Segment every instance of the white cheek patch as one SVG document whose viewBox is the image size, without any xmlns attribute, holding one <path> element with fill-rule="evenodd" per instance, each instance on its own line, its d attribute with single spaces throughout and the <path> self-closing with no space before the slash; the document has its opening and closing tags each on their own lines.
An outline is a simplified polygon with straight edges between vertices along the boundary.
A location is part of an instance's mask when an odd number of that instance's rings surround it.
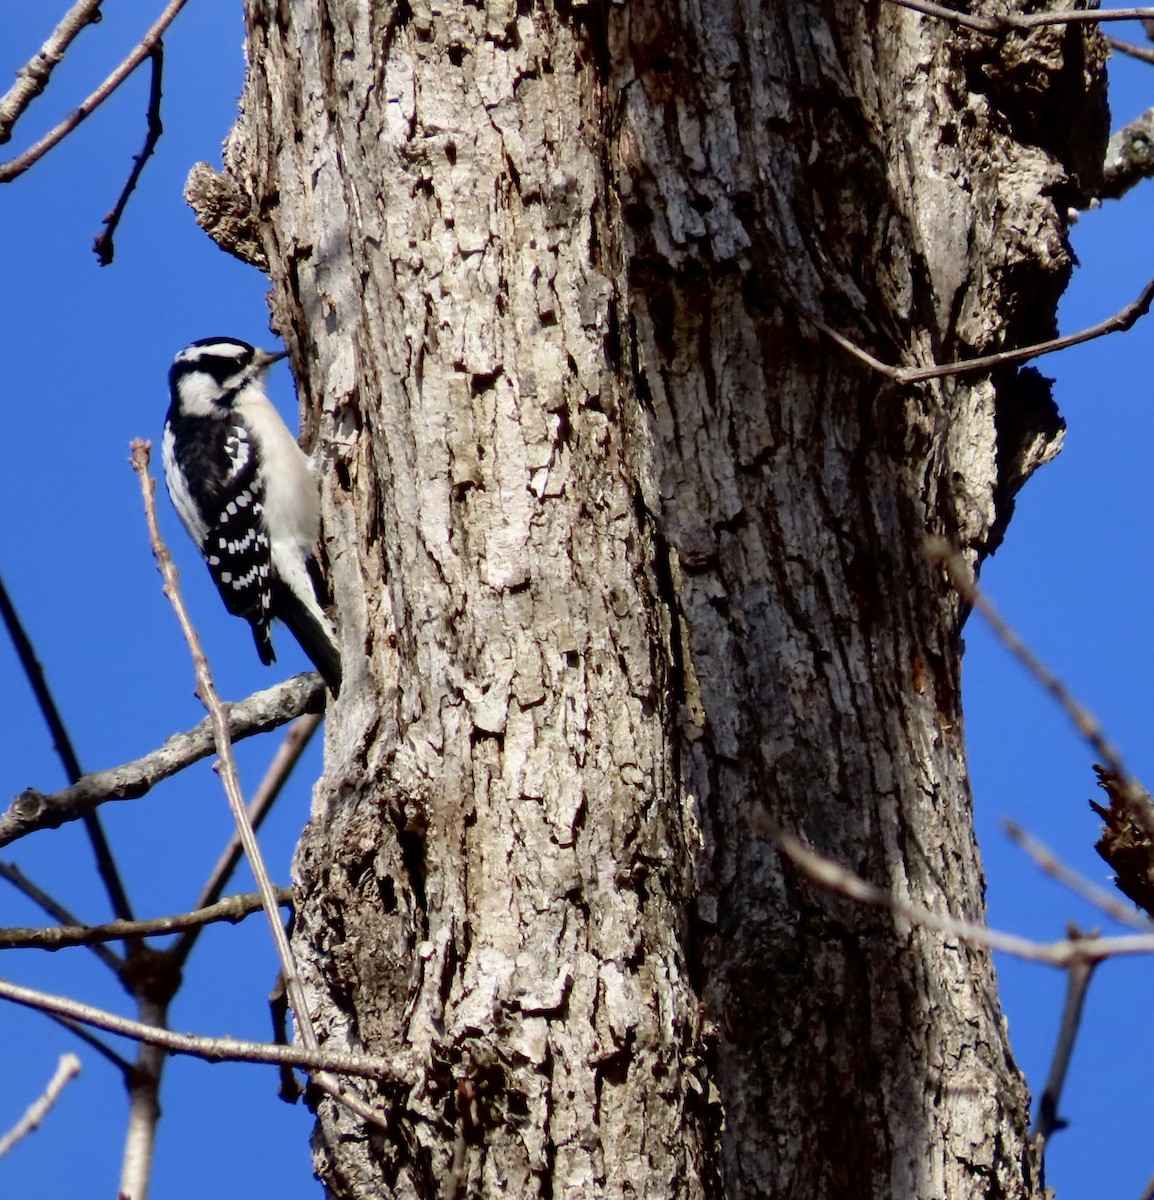
<svg viewBox="0 0 1154 1200">
<path fill-rule="evenodd" d="M 181 407 L 186 416 L 201 417 L 209 417 L 219 413 L 217 402 L 222 395 L 222 388 L 211 376 L 197 371 L 183 376 L 177 385 L 179 391 Z"/>
</svg>

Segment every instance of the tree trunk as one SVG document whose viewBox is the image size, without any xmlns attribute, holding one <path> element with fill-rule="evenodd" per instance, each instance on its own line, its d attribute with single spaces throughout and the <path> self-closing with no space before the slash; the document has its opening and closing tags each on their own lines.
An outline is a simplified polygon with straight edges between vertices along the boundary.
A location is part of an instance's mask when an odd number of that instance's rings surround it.
<svg viewBox="0 0 1154 1200">
<path fill-rule="evenodd" d="M 1100 39 L 1082 25 L 983 38 L 890 4 L 641 0 L 615 5 L 248 1 L 250 75 L 222 177 L 197 176 L 196 207 L 218 242 L 269 269 L 275 325 L 287 339 L 324 483 L 326 537 L 347 681 L 329 715 L 326 771 L 299 854 L 296 946 L 329 1044 L 410 1050 L 421 1083 L 407 1091 L 382 1082 L 394 1125 L 371 1132 L 328 1098 L 319 1102 L 315 1164 L 332 1196 L 1035 1197 L 1042 1187 L 1026 1136 L 1028 1097 L 1007 1045 L 988 954 L 825 892 L 778 855 L 771 834 L 780 826 L 902 898 L 982 921 L 983 881 L 970 818 L 959 695 L 959 601 L 923 549 L 927 533 L 947 536 L 976 565 L 1001 536 L 1018 486 L 1057 448 L 1061 427 L 1043 380 L 1011 370 L 898 387 L 832 343 L 810 317 L 895 364 L 956 361 L 1049 336 L 1070 265 L 1063 225 L 1105 143 Z"/>
</svg>

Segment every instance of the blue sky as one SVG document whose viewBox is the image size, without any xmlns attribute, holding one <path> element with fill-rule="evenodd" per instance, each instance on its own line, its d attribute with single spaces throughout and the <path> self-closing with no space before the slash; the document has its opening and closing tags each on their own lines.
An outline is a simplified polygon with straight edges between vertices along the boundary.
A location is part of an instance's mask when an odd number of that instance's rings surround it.
<svg viewBox="0 0 1154 1200">
<path fill-rule="evenodd" d="M 263 277 L 220 252 L 196 226 L 180 195 L 189 167 L 199 159 L 215 163 L 234 116 L 243 73 L 241 10 L 236 0 L 196 0 L 178 19 L 166 40 L 164 136 L 120 227 L 115 265 L 99 269 L 90 248 L 143 140 L 148 77 L 142 72 L 59 148 L 0 194 L 7 235 L 0 247 L 7 437 L 0 440 L 0 573 L 27 624 L 86 770 L 133 758 L 201 719 L 187 654 L 152 563 L 127 444 L 137 435 L 159 440 L 171 355 L 192 339 L 224 332 L 269 347 Z M 1005 544 L 985 570 L 983 584 L 1008 618 L 1102 721 L 1137 775 L 1151 783 L 1151 565 L 1149 447 L 1154 439 L 1148 364 L 1154 317 L 1130 333 L 1042 360 L 1069 426 L 1065 452 L 1027 485 Z M 1011 815 L 1097 882 L 1110 876 L 1092 849 L 1099 825 L 1086 803 L 1095 793 L 1089 753 L 1065 720 L 975 619 L 967 626 L 964 683 L 977 823 L 988 872 L 992 924 L 1044 940 L 1062 937 L 1067 921 L 1110 929 L 1101 916 L 1043 877 L 1002 836 L 999 820 Z M 1138 1195 L 1154 1168 L 1149 1136 L 1154 1035 L 1142 1018 L 1154 986 L 1154 966 L 1146 959 L 1105 964 L 1094 982 L 1062 1112 L 1073 1124 L 1052 1141 L 1048 1178 L 1063 1199 Z M 319 1197 L 308 1161 L 309 1114 L 276 1102 L 270 1069 L 170 1060 L 152 1194 L 170 1200 L 206 1194 Z M 92 1052 L 36 1014 L 0 1004 L 0 1131 L 41 1091 L 63 1049 L 79 1052 L 85 1068 L 41 1130 L 0 1161 L 0 1194 L 69 1196 L 112 1195 L 119 1168 L 125 1108 L 119 1077 Z M 140 916 L 177 912 L 190 905 L 232 827 L 218 783 L 206 763 L 136 803 L 106 806 L 101 812 Z M 171 1017 L 174 1029 L 267 1038 L 267 996 L 277 969 L 261 918 L 204 934 Z M 1073 238 L 1082 264 L 1061 311 L 1064 333 L 1095 322 L 1130 301 L 1153 271 L 1151 188 L 1082 218 Z M 308 665 L 282 630 L 277 669 L 261 667 L 244 624 L 227 617 L 166 501 L 160 513 L 223 694 L 236 699 Z M 9 148 L 18 151 L 72 107 L 131 47 L 159 6 L 140 2 L 108 6 L 102 24 L 85 32 Z M 7 641 L 0 635 L 0 792 L 61 786 L 62 772 Z M 998 960 L 1014 1052 L 1037 1092 L 1044 1081 L 1064 993 L 1057 971 Z M 30 838 L 1 853 L 86 919 L 108 916 L 83 837 L 76 827 Z M 128 1013 L 124 995 L 89 953 L 7 952 L 0 975 Z M 320 769 L 315 748 L 261 835 L 275 876 L 285 881 L 293 844 L 308 812 L 309 782 Z M 0 19 L 0 79 L 6 79 L 43 41 L 61 4 L 7 5 Z M 1154 70 L 1115 57 L 1111 64 L 1116 125 L 1147 107 Z M 254 788 L 279 742 L 274 736 L 239 748 L 243 782 Z M 39 913 L 0 883 L 0 924 L 40 924 Z M 295 423 L 292 381 L 284 365 L 272 373 L 273 396 Z"/>
</svg>

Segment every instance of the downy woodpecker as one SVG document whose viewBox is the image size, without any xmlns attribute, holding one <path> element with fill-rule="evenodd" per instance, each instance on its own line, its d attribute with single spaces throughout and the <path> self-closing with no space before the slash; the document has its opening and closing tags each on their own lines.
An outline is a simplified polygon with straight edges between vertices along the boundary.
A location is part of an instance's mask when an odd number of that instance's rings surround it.
<svg viewBox="0 0 1154 1200">
<path fill-rule="evenodd" d="M 249 621 L 261 661 L 267 665 L 275 660 L 270 631 L 271 619 L 278 618 L 288 626 L 335 695 L 340 688 L 341 666 L 334 633 L 321 604 L 323 589 L 315 556 L 320 534 L 320 504 L 318 486 L 304 454 L 265 393 L 263 380 L 268 368 L 287 354 L 261 351 L 236 338 L 216 337 L 196 341 L 176 355 L 169 375 L 171 402 L 165 423 L 162 451 L 167 488 L 177 513 L 202 554 L 228 611 Z"/>
</svg>

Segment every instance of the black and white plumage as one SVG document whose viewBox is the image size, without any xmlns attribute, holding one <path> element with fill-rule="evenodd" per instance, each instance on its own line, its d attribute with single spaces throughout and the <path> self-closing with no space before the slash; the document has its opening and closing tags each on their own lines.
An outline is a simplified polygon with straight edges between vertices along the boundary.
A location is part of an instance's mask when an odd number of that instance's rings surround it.
<svg viewBox="0 0 1154 1200">
<path fill-rule="evenodd" d="M 262 351 L 231 337 L 198 340 L 177 354 L 169 374 L 171 398 L 163 435 L 163 461 L 168 491 L 181 520 L 202 553 L 228 611 L 249 621 L 260 658 L 267 666 L 275 660 L 270 631 L 271 620 L 278 618 L 288 626 L 335 695 L 340 688 L 341 663 L 334 635 L 321 603 L 322 586 L 314 555 L 320 538 L 320 495 L 305 455 L 264 392 L 264 376 L 270 365 L 286 356 Z"/>
</svg>

